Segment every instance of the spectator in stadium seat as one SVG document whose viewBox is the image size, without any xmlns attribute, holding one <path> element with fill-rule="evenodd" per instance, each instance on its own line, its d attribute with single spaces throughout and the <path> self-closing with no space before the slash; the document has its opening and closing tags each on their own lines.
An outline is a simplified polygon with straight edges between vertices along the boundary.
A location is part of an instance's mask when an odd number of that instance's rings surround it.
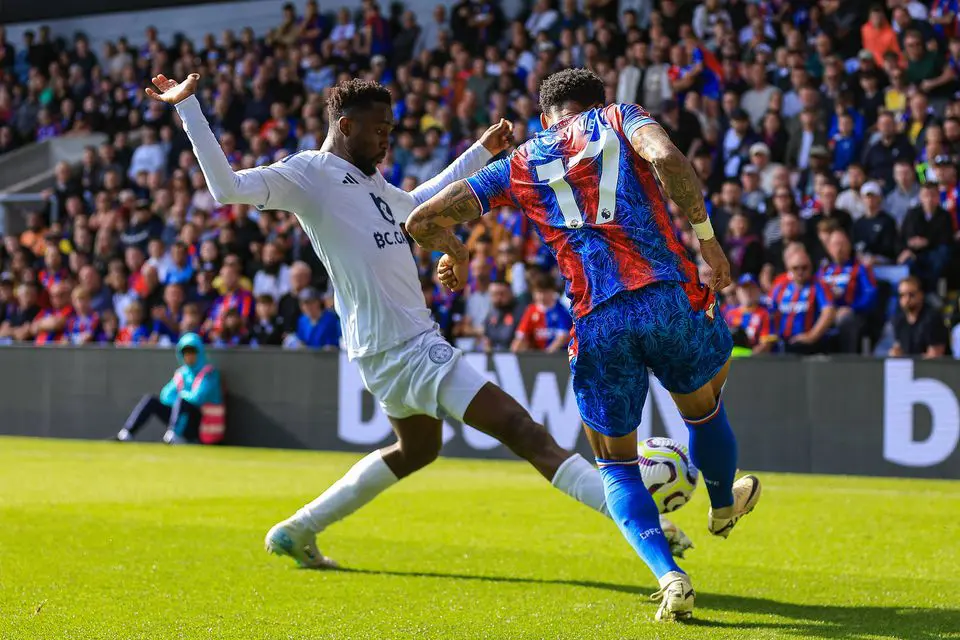
<svg viewBox="0 0 960 640">
<path fill-rule="evenodd" d="M 908 139 L 904 135 L 897 132 L 895 119 L 892 113 L 888 111 L 883 111 L 878 115 L 877 126 L 879 136 L 877 140 L 866 149 L 863 159 L 863 166 L 869 179 L 879 181 L 882 186 L 888 188 L 893 184 L 893 169 L 896 162 L 901 161 L 908 161 L 912 163 L 916 154 Z"/>
<path fill-rule="evenodd" d="M 922 186 L 920 193 L 920 206 L 910 210 L 905 219 L 901 230 L 901 234 L 905 247 L 898 257 L 898 263 L 909 265 L 912 273 L 920 278 L 927 290 L 935 290 L 939 279 L 943 274 L 951 258 L 951 246 L 953 239 L 953 224 L 948 213 L 940 205 L 940 195 L 936 183 L 927 183 Z"/>
<path fill-rule="evenodd" d="M 141 128 L 141 143 L 133 152 L 127 174 L 131 180 L 135 179 L 138 173 L 145 170 L 148 174 L 156 172 L 166 173 L 166 153 L 163 147 L 159 142 L 155 130 L 146 126 Z"/>
<path fill-rule="evenodd" d="M 150 327 L 146 324 L 146 311 L 142 302 L 138 300 L 134 300 L 126 307 L 125 312 L 124 321 L 116 336 L 115 344 L 119 346 L 135 346 L 144 345 L 150 343 L 151 335 Z"/>
<path fill-rule="evenodd" d="M 107 282 L 113 293 L 112 298 L 112 309 L 118 317 L 121 329 L 126 325 L 127 309 L 133 302 L 139 301 L 137 294 L 129 287 L 129 276 L 127 268 L 123 261 L 115 259 L 109 263 Z"/>
<path fill-rule="evenodd" d="M 936 358 L 945 356 L 949 337 L 942 314 L 925 301 L 921 282 L 916 276 L 910 276 L 901 281 L 898 287 L 899 309 L 893 321 L 895 341 L 889 352 L 890 357 L 920 356 L 924 358 Z"/>
<path fill-rule="evenodd" d="M 723 316 L 734 338 L 735 345 L 749 349 L 755 354 L 770 352 L 778 341 L 778 336 L 773 333 L 773 324 L 770 311 L 761 304 L 762 291 L 755 277 L 750 274 L 744 274 L 737 280 L 736 293 L 737 304 L 726 311 Z"/>
<path fill-rule="evenodd" d="M 510 350 L 518 323 L 523 314 L 523 310 L 518 308 L 510 287 L 503 279 L 491 282 L 490 289 L 491 310 L 483 322 L 483 333 L 480 345 L 482 351 L 487 353 L 496 352 L 505 352 Z"/>
<path fill-rule="evenodd" d="M 240 346 L 249 344 L 249 337 L 246 330 L 245 322 L 237 308 L 230 308 L 225 313 L 220 328 L 212 332 L 210 342 L 213 346 L 220 347 L 229 347 Z"/>
<path fill-rule="evenodd" d="M 826 285 L 815 275 L 810 257 L 806 249 L 798 243 L 793 243 L 786 248 L 784 255 L 788 278 L 773 287 L 771 294 L 771 305 L 775 314 L 774 331 L 783 339 L 785 352 L 805 355 L 828 352 L 827 333 L 834 324 L 836 312 L 832 295 Z"/>
<path fill-rule="evenodd" d="M 33 321 L 31 333 L 36 336 L 35 343 L 39 345 L 58 343 L 63 341 L 65 329 L 70 318 L 73 314 L 73 308 L 71 304 L 71 293 L 70 286 L 64 282 L 59 282 L 50 287 L 51 306 L 39 313 Z"/>
<path fill-rule="evenodd" d="M 64 332 L 64 342 L 76 345 L 89 344 L 94 342 L 100 329 L 100 315 L 92 306 L 90 293 L 82 285 L 72 291 L 73 314 L 67 320 Z"/>
<path fill-rule="evenodd" d="M 340 342 L 341 334 L 340 320 L 332 308 L 332 296 L 325 301 L 319 291 L 310 286 L 300 292 L 299 296 L 302 314 L 298 320 L 295 336 L 296 341 L 288 341 L 287 346 L 300 346 L 314 349 L 331 350 L 338 350 Z"/>
<path fill-rule="evenodd" d="M 81 268 L 79 274 L 79 284 L 86 289 L 90 296 L 92 309 L 99 313 L 113 308 L 113 293 L 111 289 L 103 284 L 100 274 L 94 266 L 88 265 Z"/>
<path fill-rule="evenodd" d="M 281 346 L 284 338 L 284 321 L 277 313 L 277 304 L 274 298 L 268 294 L 262 294 L 256 297 L 256 317 L 252 327 L 250 344 L 257 346 Z"/>
<path fill-rule="evenodd" d="M 0 276 L 0 327 L 10 318 L 16 313 L 17 307 L 15 287 L 15 281 L 11 272 L 3 272 Z"/>
<path fill-rule="evenodd" d="M 846 210 L 839 207 L 838 202 L 838 185 L 831 178 L 822 183 L 818 191 L 818 199 L 814 206 L 814 214 L 808 218 L 806 222 L 808 235 L 808 246 L 815 246 L 817 227 L 821 220 L 835 220 L 840 227 L 849 234 L 852 230 L 853 222 L 851 214 Z"/>
<path fill-rule="evenodd" d="M 152 416 L 156 416 L 168 426 L 163 440 L 171 444 L 194 443 L 200 441 L 203 412 L 210 405 L 222 407 L 223 400 L 220 375 L 217 369 L 207 361 L 205 350 L 200 336 L 194 333 L 187 333 L 179 341 L 175 350 L 179 366 L 173 377 L 162 389 L 158 396 L 145 395 L 116 436 L 118 441 L 131 441 Z"/>
<path fill-rule="evenodd" d="M 39 303 L 39 286 L 34 282 L 24 282 L 17 288 L 17 304 L 16 309 L 6 320 L 0 328 L 0 338 L 14 341 L 23 342 L 32 340 L 34 336 L 32 332 L 33 321 L 42 312 Z"/>
<path fill-rule="evenodd" d="M 731 273 L 733 278 L 738 278 L 743 274 L 749 274 L 758 278 L 764 263 L 764 252 L 762 242 L 757 234 L 751 231 L 750 222 L 745 213 L 738 212 L 733 215 L 723 241 L 723 246 L 731 265 Z"/>
<path fill-rule="evenodd" d="M 310 285 L 313 277 L 311 267 L 304 262 L 293 262 L 289 272 L 289 290 L 280 299 L 278 306 L 278 312 L 284 323 L 284 334 L 292 334 L 296 332 L 298 322 L 301 314 L 300 307 L 299 294 Z"/>
<path fill-rule="evenodd" d="M 876 182 L 868 182 L 860 189 L 866 208 L 865 215 L 854 222 L 852 240 L 857 256 L 867 266 L 890 264 L 896 260 L 898 239 L 897 225 L 893 218 L 882 209 L 882 190 Z"/>
<path fill-rule="evenodd" d="M 271 296 L 275 300 L 282 298 L 290 289 L 290 268 L 282 263 L 282 249 L 277 243 L 269 242 L 262 247 L 262 267 L 256 272 L 253 282 L 252 293 L 256 297 L 266 294 Z"/>
<path fill-rule="evenodd" d="M 253 297 L 248 290 L 242 288 L 240 280 L 240 272 L 239 267 L 232 263 L 225 263 L 221 269 L 220 276 L 222 287 L 222 294 L 213 304 L 209 313 L 207 331 L 218 330 L 221 326 L 227 310 L 236 308 L 245 322 L 252 318 L 254 304 Z"/>
<path fill-rule="evenodd" d="M 839 229 L 832 232 L 828 240 L 827 247 L 830 263 L 822 268 L 818 274 L 821 280 L 830 288 L 837 309 L 835 324 L 838 335 L 838 345 L 840 353 L 857 353 L 860 348 L 859 339 L 868 317 L 877 302 L 878 289 L 871 267 L 862 263 L 854 257 L 850 240 L 843 230 Z"/>
<path fill-rule="evenodd" d="M 908 160 L 898 160 L 894 166 L 894 188 L 884 197 L 883 208 L 894 219 L 897 229 L 901 226 L 909 210 L 919 205 L 919 186 L 917 182 L 917 175 L 914 170 L 912 162 Z"/>
<path fill-rule="evenodd" d="M 511 351 L 520 352 L 531 350 L 552 353 L 565 349 L 569 343 L 572 324 L 570 313 L 559 301 L 555 282 L 548 274 L 540 273 L 535 277 L 532 288 L 534 302 L 527 307 L 517 327 Z"/>
</svg>

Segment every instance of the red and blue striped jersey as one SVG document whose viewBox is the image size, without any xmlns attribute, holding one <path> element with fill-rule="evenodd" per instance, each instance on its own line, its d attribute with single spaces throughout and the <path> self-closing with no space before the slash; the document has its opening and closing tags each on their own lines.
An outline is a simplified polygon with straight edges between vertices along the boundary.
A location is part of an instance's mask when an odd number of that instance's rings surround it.
<svg viewBox="0 0 960 640">
<path fill-rule="evenodd" d="M 769 311 L 761 306 L 750 307 L 742 306 L 735 306 L 724 312 L 724 318 L 731 332 L 735 334 L 739 331 L 743 331 L 750 347 L 756 346 L 760 343 L 769 340 L 777 341 L 773 332 L 772 317 Z"/>
<path fill-rule="evenodd" d="M 792 279 L 782 282 L 775 286 L 771 294 L 771 306 L 775 316 L 774 325 L 775 333 L 785 339 L 810 331 L 825 308 L 834 306 L 833 297 L 829 287 L 818 276 L 804 284 L 799 284 Z"/>
<path fill-rule="evenodd" d="M 870 310 L 877 298 L 878 290 L 872 269 L 854 258 L 844 264 L 832 264 L 821 268 L 819 275 L 821 280 L 830 287 L 834 299 L 837 305 L 849 307 L 855 312 L 864 312 Z"/>
<path fill-rule="evenodd" d="M 580 318 L 621 291 L 635 290 L 656 282 L 682 282 L 693 307 L 701 311 L 714 302 L 711 291 L 699 283 L 697 271 L 674 232 L 667 208 L 651 166 L 634 151 L 629 139 L 637 129 L 656 122 L 638 105 L 614 104 L 567 117 L 527 141 L 508 157 L 488 165 L 467 180 L 485 212 L 501 206 L 513 206 L 523 211 L 553 255 L 565 279 L 574 317 Z"/>
</svg>

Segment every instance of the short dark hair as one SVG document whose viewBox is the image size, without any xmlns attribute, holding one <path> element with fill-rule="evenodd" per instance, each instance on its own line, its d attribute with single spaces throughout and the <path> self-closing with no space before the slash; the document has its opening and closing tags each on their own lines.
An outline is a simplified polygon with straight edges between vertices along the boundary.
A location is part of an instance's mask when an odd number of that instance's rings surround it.
<svg viewBox="0 0 960 640">
<path fill-rule="evenodd" d="M 552 277 L 547 273 L 539 273 L 534 276 L 532 283 L 532 289 L 535 291 L 552 291 L 556 292 L 556 284 Z"/>
<path fill-rule="evenodd" d="M 566 69 L 555 73 L 546 78 L 540 86 L 540 104 L 543 112 L 548 113 L 552 110 L 562 107 L 565 103 L 572 102 L 587 108 L 598 103 L 603 103 L 605 98 L 605 86 L 603 80 L 595 73 L 587 69 L 581 69 Z"/>
<path fill-rule="evenodd" d="M 256 301 L 259 304 L 269 304 L 271 305 L 275 303 L 275 299 L 270 293 L 264 293 L 257 296 Z"/>
<path fill-rule="evenodd" d="M 327 107 L 331 119 L 339 118 L 356 109 L 365 109 L 376 103 L 380 103 L 392 106 L 392 100 L 389 91 L 381 83 L 357 79 L 352 79 L 338 84 L 331 91 Z"/>
</svg>

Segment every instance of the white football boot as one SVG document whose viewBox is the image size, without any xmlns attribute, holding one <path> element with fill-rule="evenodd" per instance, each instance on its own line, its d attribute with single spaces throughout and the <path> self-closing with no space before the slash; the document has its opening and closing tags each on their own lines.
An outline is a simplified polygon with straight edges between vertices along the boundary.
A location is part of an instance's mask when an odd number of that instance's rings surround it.
<svg viewBox="0 0 960 640">
<path fill-rule="evenodd" d="M 695 593 L 688 575 L 677 571 L 671 571 L 659 579 L 661 589 L 650 596 L 652 600 L 660 601 L 660 605 L 656 613 L 656 620 L 665 622 L 690 619 L 693 614 L 695 599 Z"/>
<path fill-rule="evenodd" d="M 734 505 L 715 510 L 711 508 L 708 514 L 708 530 L 715 536 L 727 538 L 740 518 L 750 513 L 756 506 L 761 496 L 761 485 L 759 479 L 753 475 L 746 475 L 736 481 L 733 486 Z"/>
<path fill-rule="evenodd" d="M 674 557 L 683 558 L 685 553 L 688 549 L 694 548 L 693 542 L 679 527 L 664 516 L 660 514 L 660 526 L 670 546 L 671 553 Z"/>
<path fill-rule="evenodd" d="M 268 552 L 280 556 L 286 555 L 294 559 L 300 567 L 319 569 L 335 569 L 340 566 L 333 560 L 323 555 L 316 546 L 316 534 L 295 522 L 285 520 L 273 526 L 267 534 L 265 540 L 265 547 Z"/>
</svg>

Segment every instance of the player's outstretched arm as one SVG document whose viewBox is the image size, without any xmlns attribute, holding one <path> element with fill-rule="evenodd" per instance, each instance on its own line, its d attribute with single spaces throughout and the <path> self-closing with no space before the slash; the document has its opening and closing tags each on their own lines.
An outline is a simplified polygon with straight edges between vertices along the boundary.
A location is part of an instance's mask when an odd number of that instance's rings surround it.
<svg viewBox="0 0 960 640">
<path fill-rule="evenodd" d="M 203 113 L 195 96 L 199 75 L 191 74 L 181 83 L 160 74 L 151 79 L 157 90 L 146 88 L 146 93 L 150 98 L 173 105 L 180 116 L 210 191 L 216 200 L 222 204 L 247 204 L 262 206 L 270 195 L 266 181 L 255 169 L 237 173 L 232 170 Z"/>
<path fill-rule="evenodd" d="M 652 166 L 666 194 L 683 212 L 692 225 L 701 245 L 701 253 L 714 272 L 710 287 L 717 291 L 730 285 L 730 267 L 722 248 L 716 238 L 709 220 L 699 178 L 690 162 L 670 140 L 665 130 L 657 124 L 649 124 L 636 130 L 631 137 L 631 143 L 635 151 Z"/>
<path fill-rule="evenodd" d="M 452 230 L 456 225 L 478 218 L 482 213 L 480 204 L 472 190 L 465 181 L 459 180 L 445 188 L 438 194 L 416 208 L 406 221 L 406 230 L 420 246 L 428 250 L 444 252 L 459 270 L 463 272 L 469 259 L 469 254 L 465 246 L 455 235 Z M 441 279 L 446 286 L 456 289 L 465 285 L 465 278 L 459 277 L 464 273 L 451 273 L 451 279 L 445 280 L 441 269 Z"/>
</svg>

